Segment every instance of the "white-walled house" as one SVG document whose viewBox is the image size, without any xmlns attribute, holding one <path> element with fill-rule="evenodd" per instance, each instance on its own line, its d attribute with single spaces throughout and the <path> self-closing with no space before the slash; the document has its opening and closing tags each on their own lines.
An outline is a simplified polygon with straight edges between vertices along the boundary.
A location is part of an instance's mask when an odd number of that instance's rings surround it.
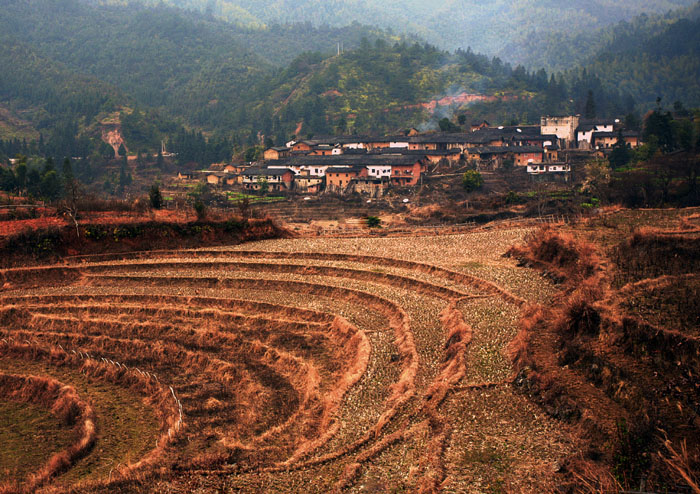
<svg viewBox="0 0 700 494">
<path fill-rule="evenodd" d="M 534 178 L 538 176 L 547 176 L 559 180 L 568 181 L 570 176 L 571 168 L 570 164 L 566 163 L 529 163 L 527 166 L 527 172 L 530 177 Z"/>
<path fill-rule="evenodd" d="M 367 170 L 370 177 L 383 178 L 391 178 L 391 172 L 392 166 L 390 165 L 371 164 L 366 166 Z"/>
<path fill-rule="evenodd" d="M 613 133 L 615 126 L 615 122 L 600 121 L 598 122 L 592 122 L 582 123 L 577 130 L 577 144 L 579 149 L 592 149 L 592 145 L 594 138 L 594 134 L 600 132 Z"/>
<path fill-rule="evenodd" d="M 564 143 L 567 147 L 572 145 L 576 140 L 576 130 L 578 129 L 580 122 L 580 115 L 574 115 L 572 116 L 543 116 L 541 119 L 541 135 L 556 135 L 558 139 Z"/>
</svg>

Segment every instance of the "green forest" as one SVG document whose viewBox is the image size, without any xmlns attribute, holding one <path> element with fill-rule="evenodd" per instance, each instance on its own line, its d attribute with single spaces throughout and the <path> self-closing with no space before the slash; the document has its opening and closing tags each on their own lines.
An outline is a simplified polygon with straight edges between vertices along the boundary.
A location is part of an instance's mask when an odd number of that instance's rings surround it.
<svg viewBox="0 0 700 494">
<path fill-rule="evenodd" d="M 430 43 L 445 49 L 472 49 L 516 64 L 521 63 L 535 68 L 555 66 L 549 62 L 534 64 L 529 49 L 533 38 L 553 38 L 590 33 L 644 13 L 663 13 L 693 4 L 694 0 L 650 0 L 642 3 L 634 0 L 576 0 L 565 2 L 534 0 L 480 2 L 476 0 L 433 1 L 411 0 L 387 0 L 380 2 L 369 0 L 341 1 L 336 0 L 164 0 L 167 4 L 204 13 L 238 25 L 262 30 L 271 24 L 308 22 L 315 26 L 344 26 L 352 22 L 371 23 L 401 34 L 417 34 Z M 124 4 L 124 0 L 90 0 L 102 4 Z M 140 0 L 142 4 L 157 5 L 163 0 Z M 550 54 L 556 58 L 555 47 Z"/>
<path fill-rule="evenodd" d="M 239 25 L 219 19 L 215 3 L 201 14 L 163 5 L 91 5 L 75 0 L 10 0 L 0 11 L 0 66 L 13 68 L 0 74 L 0 155 L 37 152 L 62 160 L 64 156 L 81 157 L 105 155 L 101 134 L 106 125 L 119 125 L 130 153 L 153 154 L 164 140 L 181 162 L 206 164 L 224 159 L 253 145 L 282 144 L 298 132 L 300 137 L 338 133 L 396 133 L 408 128 L 456 130 L 467 121 L 484 119 L 499 123 L 527 124 L 537 122 L 542 114 L 577 113 L 605 117 L 642 113 L 655 106 L 658 96 L 668 106 L 677 100 L 689 107 L 700 106 L 700 27 L 696 16 L 647 16 L 623 23 L 606 45 L 576 68 L 551 74 L 543 69 L 531 70 L 467 50 L 447 51 L 432 44 L 355 23 L 341 29 L 313 26 L 309 18 L 302 24 Z M 420 105 L 439 98 L 467 92 L 491 97 L 490 101 L 439 109 L 434 115 Z M 29 136 L 17 135 L 3 116 L 9 114 L 29 122 L 36 131 Z M 338 56 L 338 44 L 342 39 L 344 51 Z"/>
</svg>

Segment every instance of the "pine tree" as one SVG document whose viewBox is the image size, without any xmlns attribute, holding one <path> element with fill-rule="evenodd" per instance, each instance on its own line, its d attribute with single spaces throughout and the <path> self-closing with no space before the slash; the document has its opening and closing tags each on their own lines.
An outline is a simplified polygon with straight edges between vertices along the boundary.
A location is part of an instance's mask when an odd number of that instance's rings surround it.
<svg viewBox="0 0 700 494">
<path fill-rule="evenodd" d="M 64 160 L 63 165 L 63 178 L 64 182 L 68 182 L 74 179 L 74 176 L 72 167 L 70 159 L 66 157 Z"/>
<path fill-rule="evenodd" d="M 163 201 L 161 193 L 158 184 L 153 184 L 149 191 L 149 198 L 152 209 L 161 209 Z"/>
<path fill-rule="evenodd" d="M 631 154 L 624 139 L 622 130 L 619 129 L 617 141 L 613 148 L 609 158 L 609 162 L 612 169 L 622 168 L 628 164 L 631 159 Z"/>
<path fill-rule="evenodd" d="M 596 105 L 593 92 L 594 91 L 590 90 L 588 92 L 584 113 L 584 117 L 587 119 L 592 119 L 596 117 Z"/>
<path fill-rule="evenodd" d="M 119 180 L 118 187 L 120 191 L 123 191 L 126 186 L 130 185 L 132 181 L 132 176 L 128 173 L 127 164 L 127 159 L 124 155 L 120 169 Z"/>
</svg>

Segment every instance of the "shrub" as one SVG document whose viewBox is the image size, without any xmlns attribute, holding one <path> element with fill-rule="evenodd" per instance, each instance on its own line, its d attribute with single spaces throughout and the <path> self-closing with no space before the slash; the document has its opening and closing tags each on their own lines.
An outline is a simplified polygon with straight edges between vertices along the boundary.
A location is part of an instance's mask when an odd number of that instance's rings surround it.
<svg viewBox="0 0 700 494">
<path fill-rule="evenodd" d="M 471 192 L 482 188 L 484 184 L 484 180 L 482 176 L 478 171 L 473 170 L 469 170 L 465 172 L 462 178 L 462 183 L 463 187 L 467 192 Z"/>
<path fill-rule="evenodd" d="M 99 240 L 103 238 L 106 234 L 105 230 L 101 227 L 96 225 L 87 225 L 84 229 L 84 234 L 85 238 L 93 240 Z"/>
<path fill-rule="evenodd" d="M 589 278 L 600 269 L 599 261 L 592 246 L 578 240 L 571 235 L 558 233 L 549 227 L 545 227 L 530 235 L 525 246 L 513 247 L 508 251 L 508 255 L 529 260 L 534 262 L 545 263 L 551 275 L 561 279 L 571 281 Z"/>
<path fill-rule="evenodd" d="M 198 220 L 202 220 L 206 218 L 207 214 L 207 208 L 205 204 L 200 200 L 196 200 L 194 203 L 194 207 L 196 215 Z"/>
<path fill-rule="evenodd" d="M 366 223 L 369 228 L 379 228 L 381 225 L 381 220 L 379 217 L 373 216 L 368 216 L 366 219 Z"/>
</svg>

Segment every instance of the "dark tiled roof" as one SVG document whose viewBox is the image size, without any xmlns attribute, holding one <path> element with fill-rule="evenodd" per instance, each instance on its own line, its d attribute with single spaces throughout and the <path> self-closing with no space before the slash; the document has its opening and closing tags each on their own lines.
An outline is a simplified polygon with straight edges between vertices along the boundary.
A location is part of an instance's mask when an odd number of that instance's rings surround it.
<svg viewBox="0 0 700 494">
<path fill-rule="evenodd" d="M 461 154 L 461 150 L 457 148 L 449 150 L 411 150 L 404 148 L 382 148 L 378 150 L 378 154 L 391 155 L 423 156 L 445 156 L 457 154 Z"/>
<path fill-rule="evenodd" d="M 247 176 L 282 176 L 288 173 L 294 173 L 293 171 L 285 168 L 259 168 L 251 168 L 243 172 L 242 175 Z"/>
<path fill-rule="evenodd" d="M 512 148 L 507 147 L 495 146 L 487 146 L 475 148 L 471 151 L 481 155 L 492 154 L 508 154 Z"/>
<path fill-rule="evenodd" d="M 338 166 L 336 167 L 331 167 L 326 170 L 326 174 L 331 173 L 359 173 L 362 171 L 363 167 L 353 166 L 348 166 L 344 167 Z"/>
<path fill-rule="evenodd" d="M 526 141 L 558 141 L 558 137 L 555 135 L 523 135 L 519 137 L 514 137 L 515 142 L 519 140 Z"/>
<path fill-rule="evenodd" d="M 545 150 L 539 146 L 514 146 L 509 148 L 512 152 L 516 154 L 533 153 L 541 153 Z"/>
<path fill-rule="evenodd" d="M 401 155 L 367 154 L 348 154 L 350 155 L 342 154 L 344 155 L 322 156 L 315 156 L 293 157 L 283 162 L 288 166 L 355 166 L 378 165 L 412 165 L 419 161 L 419 156 Z"/>
</svg>

